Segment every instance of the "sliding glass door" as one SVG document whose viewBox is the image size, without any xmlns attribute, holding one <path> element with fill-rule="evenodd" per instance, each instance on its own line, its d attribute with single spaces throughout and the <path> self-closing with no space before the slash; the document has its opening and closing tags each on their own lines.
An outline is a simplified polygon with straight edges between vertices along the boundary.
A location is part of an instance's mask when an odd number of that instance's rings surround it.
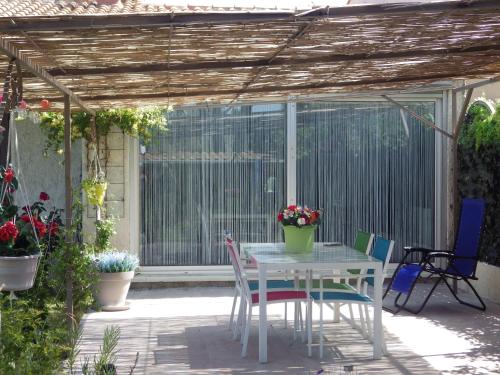
<svg viewBox="0 0 500 375">
<path fill-rule="evenodd" d="M 426 127 L 388 102 L 337 102 L 333 103 L 305 103 L 297 105 L 297 201 L 324 210 L 323 223 L 318 230 L 318 241 L 338 241 L 352 245 L 358 228 L 396 240 L 394 259 L 400 259 L 403 245 L 434 246 L 434 206 L 435 174 L 434 159 L 435 147 L 434 130 Z M 434 121 L 434 102 L 407 103 L 413 111 Z"/>
<path fill-rule="evenodd" d="M 155 134 L 151 143 L 141 147 L 141 263 L 146 266 L 205 265 L 229 264 L 223 244 L 223 230 L 230 230 L 235 241 L 270 242 L 283 240 L 281 230 L 276 221 L 276 212 L 287 203 L 287 183 L 296 194 L 297 203 L 323 209 L 324 218 L 317 235 L 319 241 L 340 241 L 351 245 L 358 229 L 368 230 L 396 240 L 394 261 L 400 258 L 403 245 L 434 246 L 435 170 L 435 132 L 390 104 L 382 101 L 299 103 L 287 112 L 287 104 L 271 104 L 180 109 L 169 113 L 169 128 L 167 132 Z M 415 112 L 434 121 L 435 101 L 406 103 Z M 296 151 L 296 174 L 287 176 L 287 156 Z M 296 148 L 287 146 L 287 133 L 296 135 Z"/>
<path fill-rule="evenodd" d="M 141 159 L 141 213 L 141 264 L 146 265 L 208 265 L 227 264 L 229 260 L 223 245 L 223 230 L 228 229 L 238 241 L 266 242 L 277 241 L 280 234 L 274 215 L 286 199 L 285 172 L 285 134 L 286 127 L 285 104 L 238 106 L 225 108 L 181 109 L 169 114 L 169 131 L 155 134 L 152 142 L 144 147 Z"/>
</svg>

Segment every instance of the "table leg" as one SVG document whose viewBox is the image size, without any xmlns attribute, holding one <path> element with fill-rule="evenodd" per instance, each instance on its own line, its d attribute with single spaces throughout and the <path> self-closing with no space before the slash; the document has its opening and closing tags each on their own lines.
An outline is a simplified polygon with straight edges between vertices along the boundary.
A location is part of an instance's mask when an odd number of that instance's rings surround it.
<svg viewBox="0 0 500 375">
<path fill-rule="evenodd" d="M 307 337 L 308 344 L 307 342 L 308 350 L 308 356 L 311 357 L 312 355 L 312 300 L 310 296 L 311 286 L 312 271 L 307 269 L 306 274 L 306 290 L 308 298 L 307 303 L 307 318 L 306 316 L 307 322 L 307 333 L 308 339 Z"/>
<path fill-rule="evenodd" d="M 259 363 L 267 363 L 267 282 L 266 278 L 267 268 L 265 264 L 258 264 L 259 288 Z"/>
<path fill-rule="evenodd" d="M 383 281 L 382 270 L 382 266 L 380 263 L 375 266 L 374 289 L 374 311 L 373 334 L 374 334 L 373 341 L 373 355 L 374 359 L 380 359 L 382 355 L 383 332 L 382 321 L 382 293 Z"/>
<path fill-rule="evenodd" d="M 299 319 L 299 313 L 300 303 L 298 302 L 294 302 L 294 328 L 293 339 L 295 342 L 296 338 L 298 329 Z M 297 290 L 299 286 L 299 282 L 298 271 L 294 271 L 294 286 Z"/>
</svg>

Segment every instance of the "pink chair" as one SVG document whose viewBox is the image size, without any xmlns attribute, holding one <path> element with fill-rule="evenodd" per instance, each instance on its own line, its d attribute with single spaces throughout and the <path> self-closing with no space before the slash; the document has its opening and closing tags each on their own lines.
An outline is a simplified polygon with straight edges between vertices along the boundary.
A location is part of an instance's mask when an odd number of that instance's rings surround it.
<svg viewBox="0 0 500 375">
<path fill-rule="evenodd" d="M 239 255 L 231 238 L 226 237 L 225 242 L 235 274 L 236 289 L 239 293 L 241 297 L 239 312 L 236 324 L 235 336 L 242 331 L 241 342 L 243 344 L 241 356 L 246 358 L 249 333 L 251 322 L 253 308 L 259 305 L 259 295 L 258 290 L 251 290 L 246 275 L 245 270 L 241 263 Z M 267 292 L 267 304 L 283 302 L 307 302 L 308 298 L 307 293 L 303 290 L 286 288 L 284 289 L 273 289 Z M 235 305 L 233 302 L 233 313 Z"/>
</svg>

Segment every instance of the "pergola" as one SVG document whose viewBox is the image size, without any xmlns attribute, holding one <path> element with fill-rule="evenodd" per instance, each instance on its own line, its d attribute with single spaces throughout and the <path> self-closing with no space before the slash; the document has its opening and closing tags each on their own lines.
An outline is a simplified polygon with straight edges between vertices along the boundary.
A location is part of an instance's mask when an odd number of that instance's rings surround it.
<svg viewBox="0 0 500 375">
<path fill-rule="evenodd" d="M 69 94 L 74 104 L 90 111 L 100 108 L 129 107 L 157 104 L 228 103 L 259 99 L 278 99 L 292 95 L 361 91 L 414 89 L 436 80 L 492 76 L 500 72 L 500 4 L 495 0 L 473 0 L 418 3 L 384 4 L 290 11 L 203 7 L 179 8 L 147 4 L 152 2 L 137 0 L 50 1 L 42 0 L 0 0 L 0 51 L 6 56 L 0 60 L 0 71 L 6 71 L 9 58 L 17 58 L 23 66 L 24 99 L 35 106 L 42 98 L 50 99 L 61 110 L 63 103 L 63 94 Z"/>
<path fill-rule="evenodd" d="M 468 0 L 333 7 L 287 11 L 282 10 L 204 7 L 171 7 L 138 0 L 0 0 L 0 72 L 7 71 L 9 63 L 19 64 L 22 74 L 23 98 L 36 109 L 41 98 L 50 100 L 55 110 L 64 110 L 66 121 L 66 169 L 67 195 L 66 210 L 69 222 L 71 216 L 70 143 L 70 103 L 92 114 L 100 108 L 145 106 L 149 105 L 223 104 L 256 100 L 281 100 L 285 97 L 315 94 L 362 92 L 380 95 L 414 116 L 418 116 L 390 97 L 391 93 L 416 90 L 436 81 L 451 79 L 485 78 L 483 82 L 455 89 L 452 99 L 452 121 L 455 127 L 451 133 L 420 117 L 421 121 L 451 139 L 449 159 L 450 196 L 456 197 L 455 170 L 458 132 L 474 87 L 500 79 L 500 4 L 498 0 Z M 457 92 L 467 91 L 462 111 L 457 110 Z M 451 204 L 449 217 L 453 218 L 456 204 Z M 451 219 L 451 234 L 454 227 Z"/>
</svg>

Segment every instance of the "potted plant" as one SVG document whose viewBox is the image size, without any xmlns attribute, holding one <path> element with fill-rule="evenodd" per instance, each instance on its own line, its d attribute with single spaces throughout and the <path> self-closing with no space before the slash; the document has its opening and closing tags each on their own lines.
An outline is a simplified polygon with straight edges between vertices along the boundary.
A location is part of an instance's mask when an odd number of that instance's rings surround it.
<svg viewBox="0 0 500 375">
<path fill-rule="evenodd" d="M 294 205 L 289 205 L 289 206 L 280 210 L 278 217 L 278 221 L 282 224 L 284 232 L 286 250 L 292 252 L 310 252 L 313 247 L 315 231 L 320 222 L 320 214 L 319 210 L 313 210 L 307 207 L 303 207 Z"/>
<path fill-rule="evenodd" d="M 106 193 L 107 187 L 107 182 L 104 173 L 100 172 L 95 178 L 87 178 L 82 181 L 82 187 L 86 194 L 89 204 L 97 206 L 102 207 L 104 203 L 104 198 Z"/>
<path fill-rule="evenodd" d="M 19 291 L 29 289 L 33 286 L 42 246 L 49 252 L 54 245 L 58 237 L 59 229 L 61 225 L 60 210 L 53 209 L 48 213 L 44 206 L 44 202 L 49 200 L 49 196 L 43 192 L 39 196 L 40 200 L 31 205 L 24 206 L 20 209 L 14 203 L 14 194 L 18 188 L 18 183 L 13 168 L 9 167 L 0 169 L 0 290 L 7 291 Z"/>
<path fill-rule="evenodd" d="M 98 285 L 97 300 L 104 311 L 119 311 L 129 309 L 125 304 L 126 297 L 132 280 L 139 263 L 137 256 L 124 251 L 120 252 L 114 251 L 98 254 L 95 259 L 97 269 L 100 274 L 100 279 Z"/>
</svg>

